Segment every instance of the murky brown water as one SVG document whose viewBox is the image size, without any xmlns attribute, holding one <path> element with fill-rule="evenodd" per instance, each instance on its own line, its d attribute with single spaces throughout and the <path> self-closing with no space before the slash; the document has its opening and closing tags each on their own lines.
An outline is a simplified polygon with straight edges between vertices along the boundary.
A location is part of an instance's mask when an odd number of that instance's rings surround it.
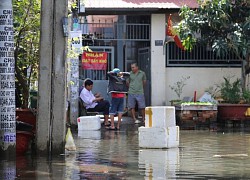
<svg viewBox="0 0 250 180">
<path fill-rule="evenodd" d="M 56 157 L 51 161 L 41 157 L 32 157 L 29 155 L 22 157 L 18 157 L 16 162 L 1 161 L 0 171 L 1 179 L 94 179 L 156 179 L 250 179 L 250 159 L 248 153 L 250 156 L 250 131 L 243 129 L 236 131 L 222 131 L 218 132 L 200 131 L 180 131 L 180 147 L 176 148 L 163 150 L 159 149 L 140 149 L 138 146 L 138 126 L 132 125 L 121 126 L 120 132 L 101 130 L 103 131 L 82 132 L 78 134 L 74 132 L 75 143 L 78 148 L 78 152 Z"/>
</svg>

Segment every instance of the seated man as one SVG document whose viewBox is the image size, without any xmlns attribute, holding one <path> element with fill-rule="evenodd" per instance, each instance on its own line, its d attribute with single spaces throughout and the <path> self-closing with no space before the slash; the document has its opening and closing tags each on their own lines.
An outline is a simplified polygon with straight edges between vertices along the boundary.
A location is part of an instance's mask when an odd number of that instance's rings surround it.
<svg viewBox="0 0 250 180">
<path fill-rule="evenodd" d="M 104 124 L 105 126 L 109 125 L 108 119 L 109 117 L 109 109 L 110 105 L 109 101 L 103 99 L 103 97 L 101 97 L 99 93 L 95 95 L 91 91 L 93 87 L 93 81 L 89 79 L 87 79 L 84 83 L 84 87 L 80 94 L 80 97 L 85 104 L 86 105 L 86 109 L 90 112 L 103 112 L 104 116 Z"/>
</svg>

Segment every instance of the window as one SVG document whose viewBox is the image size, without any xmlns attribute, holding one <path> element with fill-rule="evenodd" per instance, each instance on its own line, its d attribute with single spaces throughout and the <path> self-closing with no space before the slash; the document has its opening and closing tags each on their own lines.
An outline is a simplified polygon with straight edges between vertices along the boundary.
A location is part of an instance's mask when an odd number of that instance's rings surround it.
<svg viewBox="0 0 250 180">
<path fill-rule="evenodd" d="M 219 57 L 213 52 L 206 47 L 198 44 L 195 46 L 191 52 L 187 51 L 184 51 L 177 47 L 174 42 L 171 42 L 166 45 L 166 66 L 169 67 L 240 67 L 241 65 L 241 60 L 237 58 L 237 56 L 236 55 L 232 53 L 228 54 L 224 57 Z"/>
</svg>

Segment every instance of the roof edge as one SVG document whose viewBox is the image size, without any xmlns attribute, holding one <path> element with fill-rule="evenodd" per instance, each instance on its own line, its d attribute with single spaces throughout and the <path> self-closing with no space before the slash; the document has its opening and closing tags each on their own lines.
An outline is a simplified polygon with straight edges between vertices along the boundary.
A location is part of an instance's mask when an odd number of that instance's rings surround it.
<svg viewBox="0 0 250 180">
<path fill-rule="evenodd" d="M 178 8 L 86 8 L 84 13 L 79 13 L 80 16 L 93 15 L 121 15 L 130 14 L 128 15 L 137 14 L 135 15 L 142 14 L 148 14 L 146 15 L 153 14 L 159 14 L 172 13 L 179 12 L 180 9 Z"/>
</svg>

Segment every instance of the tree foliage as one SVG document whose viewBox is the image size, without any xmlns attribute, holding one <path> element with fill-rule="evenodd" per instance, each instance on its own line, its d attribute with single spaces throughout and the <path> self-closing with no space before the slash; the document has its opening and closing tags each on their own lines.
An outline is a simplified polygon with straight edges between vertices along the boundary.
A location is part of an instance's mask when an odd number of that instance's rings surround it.
<svg viewBox="0 0 250 180">
<path fill-rule="evenodd" d="M 250 59 L 249 55 L 250 43 L 250 0 L 199 0 L 199 8 L 195 9 L 191 9 L 186 6 L 182 7 L 180 14 L 183 20 L 179 23 L 179 32 L 181 37 L 185 43 L 184 45 L 187 49 L 191 49 L 193 44 L 197 42 L 208 45 L 215 51 L 217 55 L 222 57 L 226 56 L 230 52 L 234 53 L 243 61 L 242 65 L 243 85 L 244 88 L 245 84 L 246 74 L 249 74 L 250 70 Z M 197 33 L 202 35 L 199 38 L 194 36 Z"/>
<path fill-rule="evenodd" d="M 229 0 L 212 0 L 210 1 L 205 1 L 201 3 L 199 8 L 194 10 L 190 9 L 186 6 L 182 8 L 180 14 L 183 19 L 180 24 L 180 26 L 182 37 L 186 38 L 188 33 L 193 33 L 198 32 L 202 34 L 200 41 L 210 43 L 213 47 L 218 49 L 218 55 L 223 55 L 229 51 L 242 52 L 245 56 L 249 46 L 250 24 L 250 1 L 248 4 L 246 0 L 239 0 L 235 1 Z"/>
<path fill-rule="evenodd" d="M 15 57 L 16 65 L 15 63 L 16 79 L 16 88 L 17 94 L 16 92 L 17 107 L 19 106 L 24 108 L 28 108 L 28 101 L 30 88 L 32 88 L 32 84 L 37 80 L 38 74 L 39 50 L 40 26 L 40 8 L 41 0 L 13 0 L 13 19 L 15 43 Z"/>
</svg>

